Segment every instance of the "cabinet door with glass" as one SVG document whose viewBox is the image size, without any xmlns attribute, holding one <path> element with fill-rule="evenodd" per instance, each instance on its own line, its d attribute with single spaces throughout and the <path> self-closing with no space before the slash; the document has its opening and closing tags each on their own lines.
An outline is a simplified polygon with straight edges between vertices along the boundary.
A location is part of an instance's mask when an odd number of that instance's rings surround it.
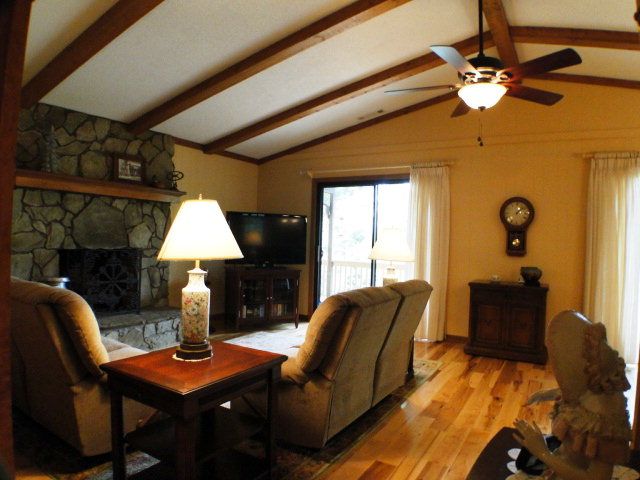
<svg viewBox="0 0 640 480">
<path fill-rule="evenodd" d="M 280 321 L 293 320 L 297 329 L 298 324 L 298 302 L 299 280 L 299 271 L 295 270 L 289 270 L 280 274 L 274 273 L 271 279 L 270 310 L 270 319 Z"/>
</svg>

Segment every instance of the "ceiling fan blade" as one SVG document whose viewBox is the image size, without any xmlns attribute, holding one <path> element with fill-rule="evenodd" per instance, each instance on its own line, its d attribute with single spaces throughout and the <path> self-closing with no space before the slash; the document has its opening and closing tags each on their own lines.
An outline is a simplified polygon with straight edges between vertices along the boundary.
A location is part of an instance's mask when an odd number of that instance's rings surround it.
<svg viewBox="0 0 640 480">
<path fill-rule="evenodd" d="M 529 61 L 516 66 L 506 68 L 497 74 L 510 73 L 512 76 L 512 81 L 521 79 L 528 76 L 547 72 L 566 67 L 579 64 L 583 61 L 577 52 L 571 48 L 567 48 Z"/>
<path fill-rule="evenodd" d="M 461 116 L 468 113 L 470 110 L 470 108 L 464 101 L 460 100 L 458 104 L 454 110 L 451 115 L 452 118 Z"/>
<path fill-rule="evenodd" d="M 454 85 L 451 84 L 447 85 L 443 85 L 431 86 L 408 88 L 402 89 L 388 90 L 383 93 L 387 94 L 400 94 L 416 92 L 433 90 L 442 89 L 454 90 L 461 87 L 458 85 Z"/>
<path fill-rule="evenodd" d="M 477 75 L 479 74 L 474 66 L 470 63 L 454 48 L 450 46 L 434 45 L 429 47 L 432 51 L 446 62 L 455 68 L 459 73 L 463 75 L 470 72 Z"/>
<path fill-rule="evenodd" d="M 516 83 L 503 84 L 508 88 L 506 95 L 541 104 L 550 106 L 556 103 L 563 98 L 563 95 L 547 91 L 524 86 Z"/>
</svg>

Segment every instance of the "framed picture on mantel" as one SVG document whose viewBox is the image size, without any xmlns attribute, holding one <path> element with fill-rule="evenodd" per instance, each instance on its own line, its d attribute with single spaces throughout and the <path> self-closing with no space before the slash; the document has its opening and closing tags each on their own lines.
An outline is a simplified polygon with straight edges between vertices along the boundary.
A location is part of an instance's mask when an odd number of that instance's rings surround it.
<svg viewBox="0 0 640 480">
<path fill-rule="evenodd" d="M 121 181 L 139 183 L 144 183 L 144 160 L 137 157 L 125 154 L 114 154 L 114 180 Z"/>
</svg>

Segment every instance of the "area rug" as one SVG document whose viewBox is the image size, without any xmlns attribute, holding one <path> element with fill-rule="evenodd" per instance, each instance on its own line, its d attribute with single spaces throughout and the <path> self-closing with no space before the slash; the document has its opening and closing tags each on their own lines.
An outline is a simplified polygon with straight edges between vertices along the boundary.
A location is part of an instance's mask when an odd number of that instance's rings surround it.
<svg viewBox="0 0 640 480">
<path fill-rule="evenodd" d="M 338 461 L 375 431 L 385 418 L 403 403 L 414 390 L 434 376 L 442 365 L 440 361 L 421 360 L 414 363 L 415 377 L 398 389 L 372 409 L 330 440 L 325 447 L 319 450 L 304 448 L 278 442 L 276 451 L 278 467 L 273 478 L 283 480 L 310 480 L 319 478 L 331 465 Z M 111 461 L 109 455 L 87 458 L 80 457 L 75 451 L 19 412 L 15 412 L 14 419 L 15 451 L 20 463 L 36 466 L 52 479 L 67 480 L 108 480 L 112 479 Z M 155 459 L 141 452 L 135 451 L 127 454 L 127 474 L 133 474 L 157 463 Z M 244 453 L 253 453 L 257 456 L 263 455 L 261 441 L 249 440 L 241 446 Z"/>
</svg>

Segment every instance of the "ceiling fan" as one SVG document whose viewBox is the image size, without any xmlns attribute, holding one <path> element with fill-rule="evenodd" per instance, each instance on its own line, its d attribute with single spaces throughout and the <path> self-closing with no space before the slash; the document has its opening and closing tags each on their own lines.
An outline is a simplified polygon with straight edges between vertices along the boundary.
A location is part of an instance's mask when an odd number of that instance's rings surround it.
<svg viewBox="0 0 640 480">
<path fill-rule="evenodd" d="M 479 36 L 479 52 L 477 56 L 468 60 L 454 48 L 450 46 L 435 45 L 430 47 L 433 52 L 457 70 L 460 83 L 456 84 L 420 87 L 385 91 L 391 94 L 442 89 L 457 90 L 461 100 L 450 116 L 455 117 L 468 113 L 471 108 L 484 110 L 493 106 L 505 95 L 549 106 L 559 101 L 563 95 L 522 85 L 522 79 L 528 76 L 547 72 L 581 63 L 581 58 L 575 50 L 568 48 L 534 59 L 518 65 L 505 68 L 502 62 L 497 58 L 485 56 L 483 46 L 483 15 L 482 0 L 478 0 Z"/>
</svg>

